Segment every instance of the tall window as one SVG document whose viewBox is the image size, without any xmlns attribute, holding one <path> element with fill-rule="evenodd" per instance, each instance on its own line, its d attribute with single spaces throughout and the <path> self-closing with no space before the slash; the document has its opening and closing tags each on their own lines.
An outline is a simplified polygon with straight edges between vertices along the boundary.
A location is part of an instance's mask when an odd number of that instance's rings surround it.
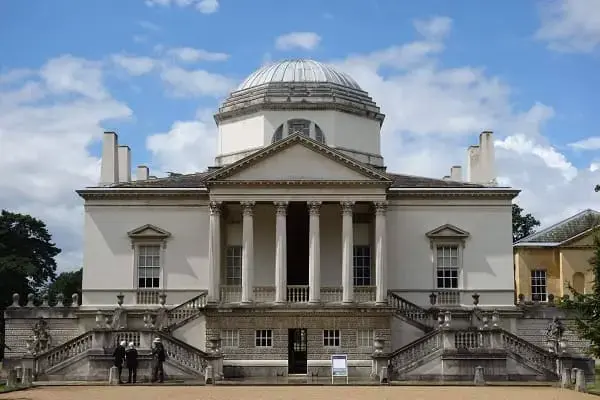
<svg viewBox="0 0 600 400">
<path fill-rule="evenodd" d="M 543 302 L 547 301 L 547 276 L 545 270 L 531 270 L 531 285 L 532 301 L 538 301 Z"/>
<path fill-rule="evenodd" d="M 222 342 L 222 346 L 225 347 L 231 348 L 235 348 L 239 347 L 239 330 L 224 330 L 222 331 L 221 332 Z"/>
<path fill-rule="evenodd" d="M 138 253 L 137 257 L 138 279 L 138 288 L 160 288 L 160 273 L 161 269 L 160 262 L 160 255 L 161 249 L 160 245 L 140 245 L 137 249 Z"/>
<path fill-rule="evenodd" d="M 225 279 L 226 285 L 235 286 L 241 285 L 241 275 L 242 253 L 242 246 L 228 246 L 226 252 L 226 267 L 225 269 L 226 275 Z"/>
<path fill-rule="evenodd" d="M 354 246 L 353 251 L 353 256 L 354 286 L 367 286 L 371 285 L 371 255 L 370 246 L 361 246 Z"/>
<path fill-rule="evenodd" d="M 459 287 L 458 277 L 459 273 L 459 262 L 458 257 L 459 247 L 456 245 L 445 245 L 436 247 L 436 260 L 437 282 L 437 289 L 458 289 Z"/>
<path fill-rule="evenodd" d="M 272 330 L 256 330 L 255 335 L 255 346 L 258 347 L 272 347 L 273 343 L 273 334 Z"/>
<path fill-rule="evenodd" d="M 339 347 L 341 342 L 340 330 L 324 330 L 323 333 L 323 345 L 326 347 Z"/>
</svg>

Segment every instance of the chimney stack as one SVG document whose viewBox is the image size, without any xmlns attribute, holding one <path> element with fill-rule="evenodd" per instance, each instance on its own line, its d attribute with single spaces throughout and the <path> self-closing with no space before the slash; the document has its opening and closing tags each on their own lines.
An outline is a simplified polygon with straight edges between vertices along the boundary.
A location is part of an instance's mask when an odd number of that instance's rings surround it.
<svg viewBox="0 0 600 400">
<path fill-rule="evenodd" d="M 119 172 L 118 174 L 119 182 L 131 182 L 131 152 L 129 146 L 123 145 L 118 146 L 118 164 Z"/>
<path fill-rule="evenodd" d="M 450 178 L 452 181 L 456 181 L 458 182 L 462 181 L 462 167 L 456 165 L 451 167 L 451 171 Z"/>
<path fill-rule="evenodd" d="M 467 151 L 468 158 L 467 163 L 467 178 L 469 182 L 488 185 L 496 185 L 495 153 L 493 139 L 493 132 L 489 131 L 483 131 L 479 136 L 479 145 L 469 147 Z"/>
<path fill-rule="evenodd" d="M 149 169 L 148 167 L 143 165 L 139 165 L 137 168 L 136 173 L 136 179 L 137 181 L 141 181 L 148 180 L 149 178 Z"/>
<path fill-rule="evenodd" d="M 476 145 L 468 146 L 467 153 L 467 181 L 473 183 L 479 183 L 480 179 L 479 169 L 480 161 L 480 147 Z"/>
<path fill-rule="evenodd" d="M 107 186 L 119 182 L 118 153 L 118 135 L 114 132 L 104 132 L 101 159 L 101 169 L 100 186 Z"/>
</svg>

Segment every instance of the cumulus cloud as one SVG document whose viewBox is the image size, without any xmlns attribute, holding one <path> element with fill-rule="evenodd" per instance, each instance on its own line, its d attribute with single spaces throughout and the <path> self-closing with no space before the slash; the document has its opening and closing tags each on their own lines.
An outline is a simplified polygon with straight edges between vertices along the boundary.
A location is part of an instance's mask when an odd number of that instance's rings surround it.
<svg viewBox="0 0 600 400">
<path fill-rule="evenodd" d="M 210 52 L 202 49 L 198 49 L 189 47 L 181 47 L 177 48 L 173 48 L 168 50 L 168 54 L 174 57 L 183 62 L 211 61 L 225 61 L 229 59 L 229 55 L 225 53 L 217 52 Z"/>
<path fill-rule="evenodd" d="M 600 137 L 594 136 L 596 137 L 589 137 L 585 139 L 571 143 L 568 145 L 572 148 L 578 150 L 596 150 L 600 149 Z"/>
<path fill-rule="evenodd" d="M 222 75 L 209 72 L 201 69 L 193 70 L 188 70 L 175 66 L 164 69 L 160 75 L 165 84 L 169 93 L 177 97 L 192 97 L 205 96 L 218 97 L 230 92 L 236 83 L 232 80 Z"/>
<path fill-rule="evenodd" d="M 594 51 L 600 44 L 600 1 L 594 0 L 551 0 L 542 3 L 540 9 L 541 25 L 535 35 L 537 39 L 547 42 L 549 47 L 554 50 L 568 52 L 580 52 L 585 53 Z"/>
<path fill-rule="evenodd" d="M 0 88 L 0 170 L 7 172 L 0 175 L 0 203 L 2 207 L 17 212 L 28 213 L 46 222 L 57 244 L 63 251 L 58 258 L 59 269 L 79 268 L 81 264 L 82 232 L 82 203 L 74 191 L 83 187 L 96 184 L 99 176 L 99 159 L 90 153 L 89 146 L 100 138 L 106 121 L 131 117 L 132 112 L 127 105 L 113 98 L 104 87 L 101 64 L 67 55 L 48 60 L 39 70 L 20 75 L 20 79 L 13 80 L 10 88 Z"/>
<path fill-rule="evenodd" d="M 279 50 L 290 50 L 294 49 L 311 50 L 315 49 L 319 44 L 322 38 L 317 34 L 313 32 L 292 32 L 278 37 L 275 42 L 275 47 Z"/>
<path fill-rule="evenodd" d="M 130 75 L 134 76 L 138 76 L 146 74 L 152 71 L 157 65 L 157 60 L 149 57 L 132 56 L 123 54 L 114 54 L 111 58 L 114 63 L 120 67 L 126 70 Z"/>
<path fill-rule="evenodd" d="M 200 12 L 205 14 L 209 14 L 213 13 L 217 11 L 219 7 L 219 0 L 146 0 L 145 3 L 146 5 L 151 7 L 156 6 L 160 6 L 167 7 L 172 5 L 184 8 L 188 7 L 193 8 Z"/>
</svg>

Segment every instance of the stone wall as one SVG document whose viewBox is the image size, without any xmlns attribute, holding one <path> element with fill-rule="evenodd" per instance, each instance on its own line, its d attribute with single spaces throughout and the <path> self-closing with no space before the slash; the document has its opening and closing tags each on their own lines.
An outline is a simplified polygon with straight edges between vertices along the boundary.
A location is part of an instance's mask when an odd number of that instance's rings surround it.
<svg viewBox="0 0 600 400">
<path fill-rule="evenodd" d="M 18 305 L 18 297 L 14 298 L 14 304 L 6 309 L 4 313 L 5 321 L 5 341 L 7 348 L 5 351 L 5 358 L 10 359 L 17 358 L 27 354 L 27 342 L 33 339 L 35 326 L 42 320 L 44 325 L 46 325 L 44 329 L 50 338 L 48 347 L 55 347 L 85 332 L 80 325 L 77 313 L 78 306 L 72 307 L 59 304 L 53 307 L 48 306 L 45 301 L 38 307 L 33 305 L 33 297 L 28 298 L 27 305 L 22 307 Z M 77 300 L 73 304 L 78 305 Z"/>
</svg>

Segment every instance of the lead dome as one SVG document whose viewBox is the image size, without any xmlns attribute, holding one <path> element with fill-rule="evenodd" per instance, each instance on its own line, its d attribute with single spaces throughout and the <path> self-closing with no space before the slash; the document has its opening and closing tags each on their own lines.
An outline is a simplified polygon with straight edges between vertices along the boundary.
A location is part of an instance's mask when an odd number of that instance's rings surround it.
<svg viewBox="0 0 600 400">
<path fill-rule="evenodd" d="M 308 59 L 282 60 L 263 66 L 253 72 L 224 100 L 215 116 L 219 131 L 218 148 L 215 164 L 219 166 L 230 164 L 290 135 L 297 133 L 307 136 L 358 160 L 374 166 L 383 167 L 383 160 L 380 150 L 380 129 L 385 117 L 376 103 L 354 78 L 331 65 Z"/>
</svg>

